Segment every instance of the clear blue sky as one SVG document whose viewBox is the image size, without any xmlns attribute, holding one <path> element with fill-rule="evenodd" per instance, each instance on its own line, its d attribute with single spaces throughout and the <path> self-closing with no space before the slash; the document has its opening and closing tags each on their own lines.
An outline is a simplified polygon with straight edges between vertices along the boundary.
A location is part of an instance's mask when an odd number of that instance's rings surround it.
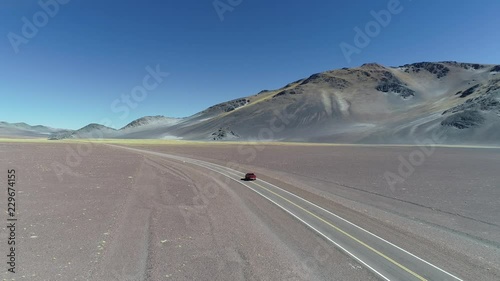
<svg viewBox="0 0 500 281">
<path fill-rule="evenodd" d="M 343 41 L 354 46 L 355 26 L 363 28 L 374 18 L 369 12 L 387 9 L 389 0 L 344 1 L 320 0 L 244 0 L 231 11 L 224 12 L 222 22 L 213 4 L 214 0 L 119 0 L 72 0 L 65 4 L 44 24 L 43 10 L 37 1 L 1 0 L 0 5 L 0 121 L 50 125 L 54 127 L 76 129 L 89 123 L 109 119 L 113 127 L 120 127 L 133 120 L 146 115 L 189 116 L 217 103 L 256 93 L 263 89 L 275 89 L 295 80 L 326 70 L 357 66 L 366 62 L 378 62 L 391 67 L 413 62 L 450 60 L 500 64 L 500 0 L 471 1 L 400 0 L 402 11 L 393 15 L 388 25 L 380 29 L 367 46 L 351 56 L 351 62 L 347 61 L 339 46 Z M 126 114 L 122 103 L 115 104 L 115 111 L 110 105 L 124 94 L 130 94 L 134 87 L 142 85 L 147 65 L 171 73 L 139 103 Z M 34 18 L 41 27 L 31 39 L 23 36 L 23 16 L 33 23 Z M 11 43 L 12 33 L 24 38 L 16 41 L 18 54 Z M 220 0 L 220 4 L 232 1 Z"/>
</svg>

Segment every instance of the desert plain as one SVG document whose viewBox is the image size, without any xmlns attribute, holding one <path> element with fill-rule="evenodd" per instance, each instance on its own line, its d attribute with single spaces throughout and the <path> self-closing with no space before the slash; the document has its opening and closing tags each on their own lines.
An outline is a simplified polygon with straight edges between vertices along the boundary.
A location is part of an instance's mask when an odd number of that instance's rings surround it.
<svg viewBox="0 0 500 281">
<path fill-rule="evenodd" d="M 373 272 L 330 242 L 322 238 L 301 222 L 247 187 L 209 169 L 187 162 L 122 148 L 127 147 L 196 159 L 228 167 L 241 172 L 255 172 L 259 180 L 264 180 L 318 205 L 465 280 L 500 280 L 500 177 L 500 149 L 493 147 L 326 145 L 295 143 L 218 143 L 161 141 L 25 141 L 3 140 L 0 144 L 1 227 L 0 244 L 2 259 L 1 280 L 343 280 L 380 280 Z M 3 253 L 8 251 L 7 208 L 7 172 L 15 168 L 17 177 L 16 190 L 16 273 L 7 272 L 7 257 Z"/>
</svg>

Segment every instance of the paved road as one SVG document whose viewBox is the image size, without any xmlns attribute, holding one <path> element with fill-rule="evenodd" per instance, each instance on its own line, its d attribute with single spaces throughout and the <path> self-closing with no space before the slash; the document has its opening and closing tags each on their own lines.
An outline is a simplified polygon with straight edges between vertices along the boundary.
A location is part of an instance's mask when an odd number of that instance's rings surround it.
<svg viewBox="0 0 500 281">
<path fill-rule="evenodd" d="M 244 174 L 233 169 L 205 161 L 162 153 L 112 145 L 114 146 L 144 154 L 149 154 L 176 160 L 206 168 L 231 179 L 245 186 L 271 202 L 292 216 L 344 252 L 352 257 L 365 267 L 369 269 L 384 280 L 463 280 L 458 277 L 442 269 L 437 265 L 432 264 L 403 249 L 404 245 L 395 245 L 343 218 L 315 204 L 297 196 L 279 187 L 260 179 L 251 182 L 241 181 Z"/>
</svg>

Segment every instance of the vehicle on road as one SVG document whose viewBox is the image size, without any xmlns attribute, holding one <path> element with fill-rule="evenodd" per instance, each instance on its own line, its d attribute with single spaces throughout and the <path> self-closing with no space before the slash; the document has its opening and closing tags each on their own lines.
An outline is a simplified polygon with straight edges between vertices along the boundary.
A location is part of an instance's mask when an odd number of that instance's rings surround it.
<svg viewBox="0 0 500 281">
<path fill-rule="evenodd" d="M 253 173 L 246 173 L 245 176 L 244 180 L 248 181 L 255 180 L 256 180 L 256 175 Z"/>
</svg>

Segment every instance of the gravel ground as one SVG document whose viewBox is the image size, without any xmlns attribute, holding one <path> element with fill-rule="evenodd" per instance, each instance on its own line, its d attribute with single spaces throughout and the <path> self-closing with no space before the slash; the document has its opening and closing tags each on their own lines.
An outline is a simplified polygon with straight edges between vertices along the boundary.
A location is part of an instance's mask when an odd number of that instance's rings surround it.
<svg viewBox="0 0 500 281">
<path fill-rule="evenodd" d="M 16 201 L 19 214 L 17 223 L 16 274 L 1 271 L 0 280 L 205 280 L 376 280 L 372 273 L 358 265 L 355 261 L 326 243 L 297 221 L 267 201 L 235 182 L 226 182 L 223 178 L 204 169 L 172 161 L 128 152 L 101 145 L 84 146 L 73 144 L 4 144 L 0 145 L 0 171 L 15 168 L 18 176 Z M 7 248 L 7 230 L 2 226 L 0 238 L 1 246 Z M 6 175 L 0 175 L 0 181 L 5 181 Z M 7 221 L 3 211 L 0 220 Z M 4 191 L 1 197 L 6 203 Z"/>
<path fill-rule="evenodd" d="M 389 172 L 399 175 L 398 168 L 405 160 L 409 161 L 411 155 L 416 155 L 421 148 L 404 146 L 384 147 L 285 145 L 252 146 L 230 145 L 155 146 L 148 149 L 202 159 L 237 168 L 242 171 L 252 171 L 265 180 L 286 188 L 312 201 L 320 204 L 416 254 L 457 274 L 467 280 L 500 280 L 500 203 L 500 183 L 498 172 L 500 165 L 500 150 L 492 148 L 437 147 L 424 157 L 419 165 L 413 165 L 413 173 L 406 175 L 400 174 L 405 180 L 390 187 L 384 175 Z"/>
</svg>

